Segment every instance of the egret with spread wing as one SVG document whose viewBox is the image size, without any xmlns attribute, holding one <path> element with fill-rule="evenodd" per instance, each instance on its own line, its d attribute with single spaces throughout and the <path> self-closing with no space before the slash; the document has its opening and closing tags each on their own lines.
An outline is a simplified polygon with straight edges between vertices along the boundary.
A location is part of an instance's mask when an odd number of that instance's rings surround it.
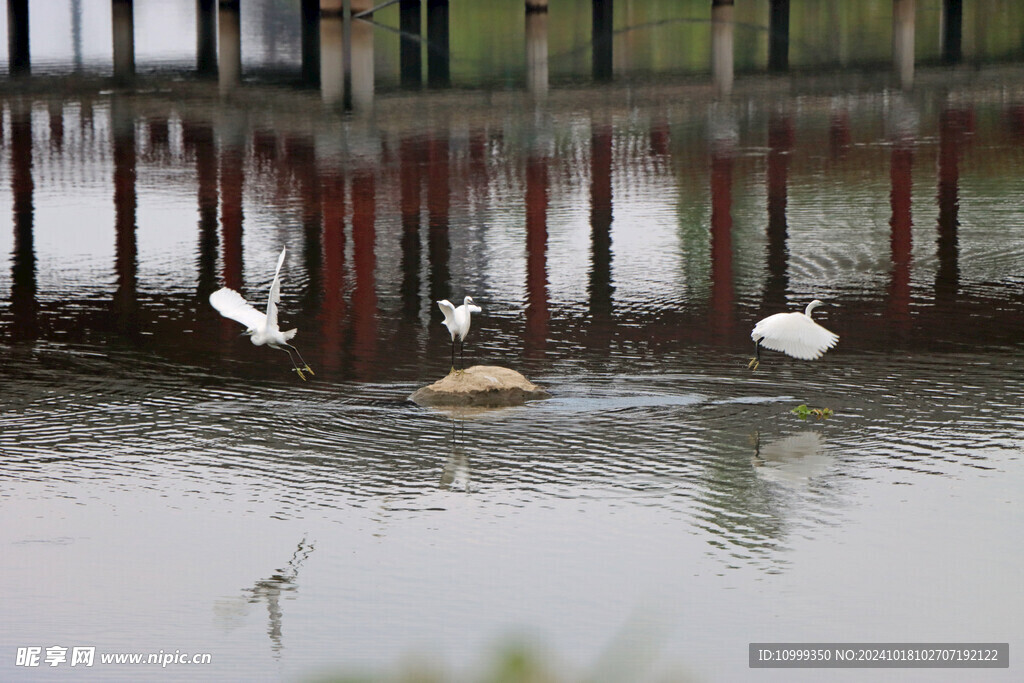
<svg viewBox="0 0 1024 683">
<path fill-rule="evenodd" d="M 823 355 L 825 351 L 835 346 L 838 341 L 838 336 L 812 320 L 811 315 L 813 309 L 824 304 L 816 299 L 809 303 L 803 312 L 778 313 L 767 317 L 758 322 L 753 329 L 751 336 L 755 343 L 755 356 L 747 366 L 756 370 L 759 364 L 761 347 L 782 352 L 792 357 L 807 360 L 817 359 Z"/>
<path fill-rule="evenodd" d="M 444 316 L 442 324 L 447 327 L 451 335 L 452 341 L 452 371 L 454 371 L 455 347 L 457 337 L 461 344 L 460 355 L 464 370 L 464 341 L 470 329 L 472 313 L 481 313 L 482 309 L 473 303 L 471 296 L 465 296 L 463 305 L 456 308 L 449 300 L 436 301 Z"/>
<path fill-rule="evenodd" d="M 295 370 L 301 379 L 305 380 L 304 372 L 314 375 L 313 370 L 305 363 L 296 347 L 288 343 L 297 333 L 297 328 L 281 332 L 278 323 L 278 305 L 280 301 L 280 273 L 286 254 L 286 248 L 283 248 L 278 260 L 274 278 L 269 291 L 266 313 L 260 312 L 250 304 L 237 292 L 232 289 L 224 287 L 211 294 L 209 298 L 212 306 L 223 316 L 236 321 L 246 326 L 244 334 L 249 336 L 252 343 L 257 346 L 264 345 L 287 352 Z M 297 364 L 295 356 L 300 360 Z"/>
</svg>

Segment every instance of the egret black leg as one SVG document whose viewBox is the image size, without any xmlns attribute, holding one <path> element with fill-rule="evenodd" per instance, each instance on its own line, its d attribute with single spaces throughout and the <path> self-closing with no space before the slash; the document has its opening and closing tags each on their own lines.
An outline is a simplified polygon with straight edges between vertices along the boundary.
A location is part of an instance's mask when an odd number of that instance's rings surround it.
<svg viewBox="0 0 1024 683">
<path fill-rule="evenodd" d="M 759 340 L 755 340 L 755 357 L 751 359 L 748 364 L 748 368 L 752 370 L 756 370 L 759 365 L 760 353 L 760 347 Z"/>
<path fill-rule="evenodd" d="M 453 337 L 452 341 L 451 354 L 451 372 L 455 371 L 454 370 L 455 350 L 456 341 Z"/>
<path fill-rule="evenodd" d="M 464 353 L 464 340 L 460 340 L 460 361 L 463 371 L 465 370 Z"/>
</svg>

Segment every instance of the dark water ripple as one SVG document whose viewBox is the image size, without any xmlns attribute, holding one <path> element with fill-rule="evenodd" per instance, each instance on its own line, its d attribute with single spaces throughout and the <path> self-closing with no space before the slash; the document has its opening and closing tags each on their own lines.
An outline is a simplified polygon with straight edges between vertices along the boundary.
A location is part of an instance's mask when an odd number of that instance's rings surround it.
<svg viewBox="0 0 1024 683">
<path fill-rule="evenodd" d="M 840 354 L 815 364 L 771 363 L 751 375 L 737 358 L 687 372 L 559 373 L 538 378 L 555 396 L 544 402 L 455 418 L 405 402 L 415 384 L 394 383 L 326 385 L 230 380 L 190 368 L 176 368 L 124 352 L 102 357 L 90 349 L 41 347 L 2 373 L 7 392 L 0 421 L 1 498 L 17 494 L 20 482 L 37 482 L 52 490 L 74 492 L 79 482 L 182 493 L 227 507 L 268 504 L 276 517 L 340 519 L 354 509 L 412 513 L 447 504 L 437 495 L 469 494 L 510 511 L 543 504 L 549 498 L 659 507 L 672 518 L 687 518 L 708 535 L 709 553 L 723 552 L 730 562 L 775 563 L 788 538 L 834 522 L 843 506 L 858 505 L 855 481 L 875 477 L 911 484 L 920 476 L 960 477 L 966 470 L 998 472 L 1006 458 L 1018 459 L 1024 431 L 1024 410 L 1012 399 L 1023 388 L 1002 357 L 967 361 L 957 355 L 910 359 L 874 354 Z M 837 415 L 825 421 L 799 421 L 788 410 L 801 402 L 832 407 Z"/>
<path fill-rule="evenodd" d="M 106 245 L 114 244 L 112 104 L 98 102 L 87 127 L 76 104 L 68 105 L 63 149 L 38 136 L 31 141 L 38 262 L 31 278 L 12 268 L 0 272 L 13 304 L 0 309 L 0 358 L 0 500 L 37 485 L 74 498 L 87 482 L 91 491 L 138 488 L 194 496 L 200 504 L 252 510 L 259 501 L 277 517 L 341 520 L 353 510 L 411 514 L 443 507 L 468 494 L 492 513 L 513 514 L 559 499 L 655 508 L 669 518 L 691 520 L 730 561 L 772 563 L 788 541 L 836 521 L 841 509 L 862 504 L 858 486 L 867 479 L 905 483 L 999 472 L 1019 456 L 1024 425 L 1017 360 L 1024 251 L 1006 232 L 1020 218 L 1019 153 L 995 146 L 1007 171 L 993 178 L 976 167 L 978 150 L 961 150 L 956 202 L 940 200 L 932 170 L 943 142 L 929 113 L 915 142 L 912 173 L 899 185 L 892 142 L 878 131 L 879 103 L 855 98 L 852 124 L 866 140 L 845 158 L 814 145 L 829 117 L 795 115 L 799 145 L 786 151 L 783 244 L 766 231 L 767 178 L 780 157 L 765 136 L 760 102 L 737 114 L 738 144 L 722 156 L 712 152 L 702 116 L 666 121 L 669 142 L 654 154 L 648 120 L 637 111 L 610 123 L 573 109 L 554 114 L 552 143 L 541 156 L 516 136 L 537 137 L 536 120 L 510 115 L 484 131 L 433 131 L 421 140 L 381 128 L 375 169 L 374 220 L 358 229 L 349 201 L 343 246 L 326 251 L 325 203 L 295 158 L 242 158 L 246 224 L 238 271 L 247 294 L 265 291 L 280 242 L 291 246 L 282 306 L 318 376 L 299 383 L 280 354 L 252 347 L 209 309 L 204 296 L 221 278 L 223 225 L 214 220 L 195 243 L 197 147 L 182 147 L 187 112 L 171 116 L 168 155 L 140 146 L 130 165 L 140 180 L 134 269 L 104 248 L 56 257 L 48 214 L 71 195 L 96 214 Z M 519 408 L 456 417 L 406 403 L 410 391 L 447 371 L 449 347 L 433 299 L 473 292 L 484 307 L 467 350 L 467 361 L 515 366 L 553 391 L 552 400 Z M 815 364 L 771 356 L 755 374 L 746 370 L 750 326 L 762 313 L 804 305 L 813 296 L 827 301 L 816 316 L 843 337 L 839 346 Z M 542 248 L 530 248 L 526 216 L 538 202 L 525 165 L 544 168 Z M 450 181 L 438 191 L 429 158 L 409 164 L 395 150 L 438 143 Z M 402 173 L 415 175 L 419 217 L 415 245 L 404 242 Z M 275 137 L 275 149 L 317 149 L 307 130 Z M 834 409 L 833 419 L 801 421 L 789 411 L 799 403 Z M 154 207 L 183 222 L 157 242 Z M 595 146 L 609 143 L 609 168 L 595 166 Z M 909 217 L 891 201 L 897 189 L 910 193 Z M 224 161 L 209 145 L 210 178 Z M 481 153 L 474 159 L 465 135 L 478 136 Z M 908 228 L 910 243 L 899 246 L 898 222 Z M 978 136 L 1001 140 L 1001 131 L 982 127 Z M 611 188 L 608 198 L 592 195 L 600 182 Z"/>
</svg>

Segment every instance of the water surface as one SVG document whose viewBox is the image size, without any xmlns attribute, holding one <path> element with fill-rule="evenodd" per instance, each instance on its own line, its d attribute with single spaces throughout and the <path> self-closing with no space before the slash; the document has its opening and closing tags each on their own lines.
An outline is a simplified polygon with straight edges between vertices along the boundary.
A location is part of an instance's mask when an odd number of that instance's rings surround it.
<svg viewBox="0 0 1024 683">
<path fill-rule="evenodd" d="M 0 242 L 0 483 L 1 679 L 43 679 L 65 669 L 14 667 L 19 646 L 96 646 L 99 652 L 210 652 L 212 664 L 162 670 L 105 664 L 85 671 L 86 680 L 276 678 L 439 669 L 474 680 L 517 641 L 557 674 L 620 680 L 743 680 L 749 642 L 1018 642 L 1024 631 L 1018 585 L 1024 415 L 1021 406 L 1024 124 L 1019 65 L 972 70 L 924 68 L 908 93 L 876 74 L 852 90 L 794 76 L 789 87 L 752 75 L 724 100 L 673 67 L 659 77 L 559 88 L 525 108 L 521 91 L 501 87 L 412 93 L 382 88 L 370 116 L 323 106 L 319 92 L 259 76 L 227 99 L 211 84 L 157 74 L 142 87 L 95 88 L 80 81 L 66 92 L 9 82 L 2 92 L 0 211 L 12 218 Z M 410 392 L 448 372 L 449 346 L 434 300 L 467 295 L 483 306 L 466 345 L 466 362 L 514 366 L 551 391 L 553 399 L 516 408 L 454 415 L 408 403 Z M 222 283 L 262 302 L 281 247 L 288 247 L 280 315 L 317 376 L 302 383 L 281 352 L 254 347 L 205 300 Z M 804 306 L 813 297 L 827 302 L 814 315 L 842 339 L 821 361 L 800 362 L 772 353 L 751 373 L 749 329 L 763 315 Z M 833 409 L 832 419 L 802 421 L 790 411 L 799 404 Z M 758 680 L 792 680 L 791 672 L 758 671 Z M 961 674 L 917 671 L 929 680 L 962 680 Z M 986 674 L 1010 681 L 1013 669 Z"/>
</svg>

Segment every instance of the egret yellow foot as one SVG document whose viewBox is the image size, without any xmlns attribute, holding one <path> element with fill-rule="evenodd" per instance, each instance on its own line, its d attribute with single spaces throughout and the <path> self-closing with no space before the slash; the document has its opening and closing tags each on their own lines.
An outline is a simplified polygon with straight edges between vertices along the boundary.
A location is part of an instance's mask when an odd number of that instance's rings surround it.
<svg viewBox="0 0 1024 683">
<path fill-rule="evenodd" d="M 759 360 L 756 358 L 752 358 L 748 364 L 748 368 L 752 370 L 756 370 L 758 368 L 759 364 Z"/>
<path fill-rule="evenodd" d="M 303 381 L 307 381 L 303 373 L 302 369 L 295 367 L 297 368 L 293 368 L 293 369 Z"/>
<path fill-rule="evenodd" d="M 307 365 L 305 365 L 304 370 L 309 373 L 310 376 L 315 376 L 315 374 L 313 370 Z"/>
</svg>

